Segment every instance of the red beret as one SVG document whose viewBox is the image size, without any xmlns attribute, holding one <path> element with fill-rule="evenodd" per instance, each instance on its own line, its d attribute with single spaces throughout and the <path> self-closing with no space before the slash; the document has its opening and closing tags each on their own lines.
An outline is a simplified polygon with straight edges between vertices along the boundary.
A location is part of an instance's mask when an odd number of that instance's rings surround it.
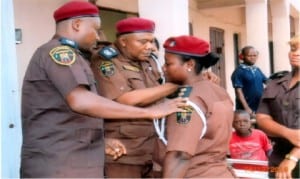
<svg viewBox="0 0 300 179">
<path fill-rule="evenodd" d="M 152 20 L 141 18 L 136 17 L 133 17 L 129 18 L 121 20 L 118 22 L 116 24 L 117 35 L 125 34 L 130 33 L 145 32 L 149 32 L 153 33 L 155 29 L 155 24 Z"/>
<path fill-rule="evenodd" d="M 84 1 L 71 1 L 67 3 L 66 3 L 60 7 L 56 10 L 55 11 L 53 15 L 56 22 L 64 20 L 71 18 L 78 17 L 95 17 L 99 16 L 99 10 L 94 4 Z"/>
<path fill-rule="evenodd" d="M 206 56 L 210 51 L 209 43 L 206 41 L 193 36 L 181 35 L 183 36 L 172 37 L 168 38 L 165 42 L 163 46 L 164 46 L 166 52 L 168 52 L 177 54 L 193 56 L 200 57 Z"/>
</svg>

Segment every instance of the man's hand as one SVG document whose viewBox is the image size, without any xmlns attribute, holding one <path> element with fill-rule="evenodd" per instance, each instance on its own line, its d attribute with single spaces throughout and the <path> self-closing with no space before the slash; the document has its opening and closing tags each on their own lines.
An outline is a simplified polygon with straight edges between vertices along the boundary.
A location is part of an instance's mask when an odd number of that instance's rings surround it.
<svg viewBox="0 0 300 179">
<path fill-rule="evenodd" d="M 290 160 L 284 159 L 276 169 L 276 173 L 275 175 L 276 179 L 292 179 L 292 171 L 296 166 L 297 162 Z"/>
<path fill-rule="evenodd" d="M 151 106 L 153 107 L 148 108 L 150 113 L 153 117 L 151 118 L 156 119 L 161 118 L 175 112 L 185 112 L 187 111 L 183 109 L 183 107 L 188 106 L 186 102 L 188 101 L 184 98 L 177 98 L 170 100 L 171 99 L 166 99 L 164 102 L 157 105 Z"/>
<path fill-rule="evenodd" d="M 206 79 L 213 82 L 214 83 L 219 85 L 220 83 L 220 79 L 215 73 L 208 71 L 204 72 L 203 71 L 202 75 L 204 78 L 205 79 Z"/>
<path fill-rule="evenodd" d="M 122 155 L 126 155 L 126 148 L 119 140 L 111 138 L 105 138 L 105 154 L 112 156 L 114 160 L 116 160 L 122 156 Z"/>
</svg>

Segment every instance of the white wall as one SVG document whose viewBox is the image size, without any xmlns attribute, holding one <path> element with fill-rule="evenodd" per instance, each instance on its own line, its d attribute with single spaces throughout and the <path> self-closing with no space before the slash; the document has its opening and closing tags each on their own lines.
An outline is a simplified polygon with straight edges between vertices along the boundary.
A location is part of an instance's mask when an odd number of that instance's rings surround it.
<svg viewBox="0 0 300 179">
<path fill-rule="evenodd" d="M 96 3 L 98 6 L 103 7 L 111 8 L 116 10 L 120 10 L 128 12 L 132 12 L 134 13 L 138 12 L 138 0 L 97 0 Z M 101 12 L 101 7 L 100 9 L 100 14 Z"/>
<path fill-rule="evenodd" d="M 235 96 L 230 77 L 235 68 L 235 63 L 233 39 L 233 34 L 236 33 L 240 34 L 241 42 L 240 47 L 245 46 L 245 35 L 244 8 L 241 7 L 223 8 L 204 10 L 199 10 L 192 7 L 196 6 L 190 6 L 190 21 L 192 22 L 195 36 L 202 38 L 209 41 L 209 27 L 215 27 L 220 28 L 224 30 L 224 39 L 225 47 L 224 45 L 225 59 L 225 65 L 226 81 L 227 91 L 234 102 Z"/>
<path fill-rule="evenodd" d="M 55 22 L 53 18 L 53 14 L 54 10 L 64 3 L 69 0 L 13 0 L 14 5 L 15 25 L 16 28 L 21 28 L 22 32 L 22 43 L 17 45 L 16 50 L 17 48 L 17 54 L 19 82 L 21 88 L 23 79 L 26 69 L 31 57 L 36 49 L 38 47 L 44 43 L 51 39 L 54 34 L 55 30 Z"/>
<path fill-rule="evenodd" d="M 172 36 L 185 35 L 189 33 L 188 27 L 189 19 L 189 14 L 188 1 L 178 0 L 139 0 L 139 13 L 141 17 L 148 18 L 154 21 L 156 25 L 155 34 L 160 43 L 160 49 L 159 58 L 162 64 L 164 63 L 164 53 L 163 44 L 166 39 Z"/>
</svg>

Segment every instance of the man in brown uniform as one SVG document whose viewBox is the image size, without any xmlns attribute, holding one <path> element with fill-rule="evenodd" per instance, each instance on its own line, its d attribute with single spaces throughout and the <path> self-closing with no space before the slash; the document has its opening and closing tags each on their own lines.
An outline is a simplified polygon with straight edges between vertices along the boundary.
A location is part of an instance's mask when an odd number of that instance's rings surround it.
<svg viewBox="0 0 300 179">
<path fill-rule="evenodd" d="M 274 178 L 300 178 L 300 104 L 299 86 L 300 78 L 300 37 L 299 35 L 292 38 L 290 42 L 289 61 L 292 68 L 291 72 L 282 76 L 278 75 L 278 78 L 269 81 L 264 92 L 257 111 L 257 120 L 258 126 L 268 134 L 274 142 L 273 151 L 269 159 L 269 177 Z"/>
<path fill-rule="evenodd" d="M 228 168 L 225 160 L 228 149 L 232 131 L 233 111 L 233 104 L 229 96 L 225 90 L 219 86 L 207 80 L 203 79 L 202 70 L 213 65 L 218 61 L 218 57 L 209 51 L 209 44 L 205 41 L 192 36 L 184 36 L 173 37 L 169 38 L 164 44 L 166 61 L 163 69 L 166 75 L 167 81 L 174 82 L 192 87 L 189 99 L 196 106 L 200 107 L 203 113 L 198 113 L 196 107 L 190 108 L 190 113 L 180 113 L 169 115 L 167 122 L 167 151 L 164 162 L 163 169 L 163 177 L 170 178 L 233 178 L 232 174 Z M 187 87 L 182 89 L 178 95 L 184 95 L 189 91 Z"/>
<path fill-rule="evenodd" d="M 162 85 L 159 82 L 160 75 L 157 69 L 157 65 L 150 57 L 153 47 L 154 36 L 153 34 L 155 26 L 154 22 L 150 20 L 142 18 L 128 18 L 117 23 L 117 39 L 114 45 L 102 48 L 99 52 L 101 58 L 97 55 L 92 61 L 92 68 L 96 76 L 97 82 L 99 83 L 98 90 L 101 95 L 121 103 L 137 106 L 146 106 L 152 104 L 157 101 L 172 93 L 177 89 L 177 85 L 169 83 Z M 155 133 L 152 122 L 144 119 L 138 120 L 128 119 L 120 121 L 105 120 L 105 135 L 106 137 L 119 139 L 126 147 L 127 155 L 123 156 L 117 160 L 113 160 L 111 157 L 107 156 L 106 160 L 105 173 L 107 177 L 124 177 L 128 178 L 139 177 L 150 177 L 152 168 L 152 158 L 153 144 L 155 137 Z"/>
<path fill-rule="evenodd" d="M 56 34 L 51 40 L 37 49 L 32 58 L 26 72 L 23 83 L 22 94 L 22 118 L 23 140 L 21 160 L 21 177 L 30 178 L 37 178 L 86 177 L 103 177 L 104 154 L 103 125 L 103 120 L 100 118 L 157 118 L 171 113 L 177 110 L 183 103 L 168 102 L 152 108 L 138 108 L 122 105 L 97 95 L 95 81 L 93 74 L 88 62 L 85 59 L 86 52 L 99 40 L 98 33 L 100 26 L 100 21 L 98 8 L 92 4 L 84 1 L 71 1 L 58 8 L 54 13 L 54 18 L 56 22 Z M 110 146 L 115 144 L 111 141 Z M 122 146 L 117 144 L 117 148 Z"/>
</svg>

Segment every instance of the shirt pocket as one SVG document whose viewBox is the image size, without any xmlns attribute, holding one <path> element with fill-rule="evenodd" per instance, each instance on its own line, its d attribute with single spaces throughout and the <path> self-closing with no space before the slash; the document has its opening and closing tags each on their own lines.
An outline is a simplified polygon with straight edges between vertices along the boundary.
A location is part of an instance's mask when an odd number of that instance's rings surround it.
<svg viewBox="0 0 300 179">
<path fill-rule="evenodd" d="M 72 167 L 75 168 L 83 168 L 96 167 L 103 166 L 104 164 L 104 146 L 103 129 L 83 128 L 81 129 L 77 129 L 75 132 L 75 147 L 74 145 L 75 150 L 69 155 L 69 159 Z"/>
<path fill-rule="evenodd" d="M 154 135 L 154 130 L 152 126 L 153 125 L 134 125 L 130 124 L 132 125 L 124 125 L 120 126 L 120 127 L 119 131 L 122 136 L 129 138 L 149 137 L 150 137 Z"/>
<path fill-rule="evenodd" d="M 48 155 L 46 153 L 39 149 L 34 148 L 27 146 L 23 146 L 22 150 L 21 161 L 21 170 L 20 168 L 21 176 L 24 177 L 33 177 L 30 175 L 41 176 L 42 176 L 42 173 L 46 171 L 39 170 L 42 169 L 40 168 L 47 169 L 47 158 L 44 156 Z"/>
<path fill-rule="evenodd" d="M 140 72 L 128 71 L 126 71 L 126 75 L 128 80 L 128 86 L 132 88 L 133 89 L 140 89 L 145 88 L 145 84 L 144 79 L 142 75 L 144 75 Z"/>
</svg>

